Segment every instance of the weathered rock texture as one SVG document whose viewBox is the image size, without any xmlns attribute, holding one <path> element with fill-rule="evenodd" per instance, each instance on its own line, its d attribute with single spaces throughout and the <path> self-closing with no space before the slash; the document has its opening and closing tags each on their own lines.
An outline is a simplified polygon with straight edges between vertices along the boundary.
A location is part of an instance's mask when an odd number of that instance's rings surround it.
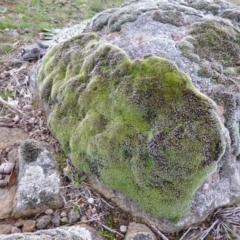
<svg viewBox="0 0 240 240">
<path fill-rule="evenodd" d="M 13 147 L 13 150 L 9 152 L 8 157 L 8 161 L 11 163 L 16 163 L 16 171 L 18 171 L 18 160 L 16 152 L 18 150 L 12 146 L 15 144 L 17 145 L 28 138 L 28 134 L 23 131 L 23 130 L 16 128 L 7 128 L 1 127 L 0 140 L 0 151 L 8 147 Z M 13 202 L 16 192 L 16 185 L 13 185 L 8 191 L 7 187 L 5 188 L 0 188 L 0 220 L 5 219 L 10 217 L 12 212 Z M 6 182 L 6 186 L 10 176 L 11 175 L 7 175 L 1 182 Z"/>
<path fill-rule="evenodd" d="M 15 144 L 19 144 L 20 143 L 28 138 L 28 134 L 21 129 L 19 128 L 9 128 L 1 127 L 0 142 L 0 149 L 1 151 L 6 148 L 10 146 Z"/>
<path fill-rule="evenodd" d="M 239 8 L 220 0 L 186 1 L 157 0 L 155 1 L 137 1 L 100 13 L 87 26 L 84 34 L 75 37 L 52 48 L 44 58 L 38 75 L 40 94 L 49 112 L 49 127 L 72 159 L 75 166 L 96 176 L 89 178 L 95 188 L 133 214 L 144 218 L 148 223 L 155 224 L 162 230 L 168 232 L 176 231 L 204 220 L 213 209 L 237 201 L 240 196 L 240 175 L 238 157 L 240 152 L 239 139 L 239 92 L 238 80 L 240 47 Z"/>
<path fill-rule="evenodd" d="M 21 144 L 19 148 L 19 169 L 16 194 L 13 201 L 13 208 L 12 217 L 16 218 L 32 216 L 37 213 L 52 208 L 54 209 L 62 207 L 62 199 L 60 195 L 60 175 L 57 169 L 57 165 L 50 152 L 44 146 L 37 142 L 33 140 L 28 140 Z"/>
<path fill-rule="evenodd" d="M 146 225 L 132 222 L 132 223 L 129 224 L 128 229 L 128 230 L 124 239 L 125 240 L 156 240 L 156 237 L 153 233 Z"/>
<path fill-rule="evenodd" d="M 50 240 L 54 239 L 63 240 L 76 240 L 74 239 L 83 240 L 103 240 L 103 239 L 96 231 L 96 230 L 86 225 L 83 224 L 78 226 L 64 227 L 54 229 L 46 230 L 42 230 L 32 233 L 19 233 L 8 235 L 6 235 L 0 234 L 0 239 L 3 240 L 19 240 L 17 239 L 26 240 Z"/>
</svg>

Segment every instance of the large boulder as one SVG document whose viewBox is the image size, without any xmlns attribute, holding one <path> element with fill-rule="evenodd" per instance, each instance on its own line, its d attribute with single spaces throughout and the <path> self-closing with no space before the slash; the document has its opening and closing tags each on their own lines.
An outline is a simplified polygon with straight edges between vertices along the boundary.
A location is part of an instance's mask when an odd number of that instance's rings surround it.
<svg viewBox="0 0 240 240">
<path fill-rule="evenodd" d="M 106 196 L 116 202 L 124 209 L 167 232 L 174 232 L 204 220 L 215 208 L 236 202 L 240 197 L 239 132 L 240 104 L 238 80 L 240 45 L 240 34 L 238 13 L 239 9 L 235 6 L 224 1 L 156 0 L 131 2 L 119 8 L 108 10 L 94 17 L 85 29 L 85 33 L 74 37 L 53 47 L 45 56 L 38 75 L 40 95 L 49 114 L 48 122 L 50 130 L 60 141 L 65 151 L 71 158 L 75 166 L 94 176 L 89 177 L 92 186 Z"/>
</svg>

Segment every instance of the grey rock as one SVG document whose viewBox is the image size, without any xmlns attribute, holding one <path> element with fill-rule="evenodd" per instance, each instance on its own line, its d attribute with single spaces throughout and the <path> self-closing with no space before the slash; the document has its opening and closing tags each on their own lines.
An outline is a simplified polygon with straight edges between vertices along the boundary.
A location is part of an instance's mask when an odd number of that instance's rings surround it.
<svg viewBox="0 0 240 240">
<path fill-rule="evenodd" d="M 36 220 L 36 227 L 39 229 L 43 229 L 47 227 L 52 221 L 52 216 L 48 215 L 45 215 L 41 217 Z"/>
<path fill-rule="evenodd" d="M 62 207 L 62 200 L 60 194 L 60 175 L 57 169 L 57 164 L 49 151 L 46 147 L 35 141 L 29 140 L 20 145 L 19 150 L 19 169 L 17 191 L 14 200 L 12 216 L 16 218 L 22 217 L 26 217 L 34 215 L 39 212 L 43 212 L 50 208 L 54 209 Z"/>
<path fill-rule="evenodd" d="M 10 234 L 11 232 L 11 230 L 13 226 L 10 224 L 0 224 L 0 234 Z"/>
<path fill-rule="evenodd" d="M 57 211 L 53 213 L 52 222 L 53 225 L 57 227 L 61 226 L 60 225 L 60 222 L 61 218 L 59 212 Z"/>
<path fill-rule="evenodd" d="M 9 37 L 15 37 L 19 35 L 20 34 L 16 31 L 18 30 L 12 29 L 5 29 L 4 32 L 5 35 Z"/>
<path fill-rule="evenodd" d="M 15 233 L 17 234 L 4 235 L 0 234 L 0 239 L 3 240 L 19 240 L 17 239 L 26 240 L 49 240 L 53 239 L 64 240 L 103 240 L 103 238 L 98 234 L 96 230 L 92 228 L 87 225 L 79 225 L 77 226 L 65 227 L 55 228 L 57 229 L 44 230 L 40 230 L 33 233 Z"/>
<path fill-rule="evenodd" d="M 13 164 L 9 162 L 5 162 L 1 164 L 0 167 L 0 173 L 3 174 L 10 174 L 13 167 Z"/>
<path fill-rule="evenodd" d="M 12 227 L 11 230 L 11 234 L 17 233 L 21 233 L 22 232 L 21 229 L 20 229 L 17 227 Z"/>
<path fill-rule="evenodd" d="M 80 220 L 80 214 L 75 212 L 70 211 L 68 214 L 68 219 L 70 224 L 74 223 Z"/>
<path fill-rule="evenodd" d="M 4 180 L 0 180 L 0 188 L 4 188 L 8 185 L 8 181 Z"/>
<path fill-rule="evenodd" d="M 146 225 L 132 222 L 132 223 L 129 224 L 127 233 L 124 239 L 125 240 L 155 240 L 157 239 L 155 235 Z"/>
<path fill-rule="evenodd" d="M 28 45 L 22 48 L 22 53 L 20 59 L 22 61 L 28 61 L 40 59 L 42 57 L 43 57 L 46 52 L 46 50 L 48 47 L 49 46 L 41 42 L 39 42 L 35 44 Z"/>
<path fill-rule="evenodd" d="M 45 212 L 46 215 L 52 215 L 54 211 L 51 209 L 47 209 Z"/>
</svg>

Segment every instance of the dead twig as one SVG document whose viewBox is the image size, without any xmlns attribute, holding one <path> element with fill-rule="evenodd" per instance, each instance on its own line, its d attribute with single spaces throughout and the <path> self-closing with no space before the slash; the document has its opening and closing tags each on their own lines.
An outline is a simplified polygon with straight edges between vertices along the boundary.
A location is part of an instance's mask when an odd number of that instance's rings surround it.
<svg viewBox="0 0 240 240">
<path fill-rule="evenodd" d="M 121 236 L 122 237 L 124 237 L 124 235 L 110 228 L 103 224 L 101 224 L 101 226 L 110 232 L 115 233 Z"/>
<path fill-rule="evenodd" d="M 107 202 L 102 198 L 101 197 L 101 201 L 102 201 L 108 206 L 113 209 L 115 208 Z"/>
<path fill-rule="evenodd" d="M 153 225 L 151 225 L 152 230 L 157 234 L 164 240 L 169 240 L 164 234 L 159 231 L 161 230 L 156 229 L 158 228 Z"/>
<path fill-rule="evenodd" d="M 62 198 L 64 202 L 64 205 L 67 205 L 67 201 L 66 200 L 62 194 L 61 192 L 60 195 Z"/>
<path fill-rule="evenodd" d="M 0 103 L 1 103 L 5 106 L 10 110 L 15 113 L 16 112 L 17 112 L 22 115 L 26 117 L 26 115 L 21 111 L 12 105 L 7 102 L 3 99 L 2 98 L 0 95 Z"/>
</svg>

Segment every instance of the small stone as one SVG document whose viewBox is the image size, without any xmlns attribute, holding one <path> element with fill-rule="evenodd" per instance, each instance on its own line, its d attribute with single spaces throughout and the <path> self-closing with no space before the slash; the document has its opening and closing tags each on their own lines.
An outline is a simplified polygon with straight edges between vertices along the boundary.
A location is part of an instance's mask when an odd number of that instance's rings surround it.
<svg viewBox="0 0 240 240">
<path fill-rule="evenodd" d="M 42 111 L 38 111 L 38 116 L 40 117 L 42 115 Z"/>
<path fill-rule="evenodd" d="M 23 222 L 23 225 L 22 232 L 33 232 L 35 228 L 36 224 L 36 221 L 34 220 L 27 220 Z"/>
<path fill-rule="evenodd" d="M 17 123 L 20 121 L 20 118 L 17 114 L 13 119 L 14 122 Z"/>
<path fill-rule="evenodd" d="M 14 37 L 19 35 L 17 31 L 14 29 L 10 29 L 6 28 L 4 31 L 4 33 L 5 35 L 10 37 Z"/>
<path fill-rule="evenodd" d="M 11 232 L 11 230 L 13 226 L 10 224 L 0 224 L 0 234 L 10 234 Z"/>
<path fill-rule="evenodd" d="M 43 229 L 47 227 L 52 221 L 52 216 L 48 215 L 45 215 L 43 216 L 38 219 L 37 219 L 36 223 L 36 227 L 39 229 Z"/>
<path fill-rule="evenodd" d="M 60 216 L 62 217 L 66 217 L 67 216 L 66 212 L 61 212 Z"/>
<path fill-rule="evenodd" d="M 51 209 L 47 209 L 45 212 L 46 215 L 52 215 L 54 211 Z"/>
<path fill-rule="evenodd" d="M 32 110 L 32 105 L 26 105 L 23 107 L 23 111 L 28 112 Z"/>
<path fill-rule="evenodd" d="M 31 118 L 26 122 L 29 122 L 27 123 L 31 125 L 35 124 L 35 118 Z"/>
<path fill-rule="evenodd" d="M 124 239 L 125 240 L 139 239 L 150 240 L 156 240 L 156 236 L 155 235 L 146 225 L 132 222 L 132 223 L 129 224 L 128 227 L 127 233 Z"/>
<path fill-rule="evenodd" d="M 89 204 L 94 204 L 94 199 L 92 198 L 88 198 L 88 200 L 87 200 Z"/>
<path fill-rule="evenodd" d="M 11 228 L 11 234 L 17 233 L 21 233 L 21 230 L 18 228 L 14 226 Z"/>
<path fill-rule="evenodd" d="M 63 217 L 63 219 L 62 217 L 60 221 L 63 223 L 67 223 L 68 221 L 67 217 Z"/>
<path fill-rule="evenodd" d="M 27 28 L 25 28 L 24 31 L 25 33 L 29 33 L 29 29 Z"/>
<path fill-rule="evenodd" d="M 8 184 L 9 183 L 5 180 L 0 180 L 0 188 L 5 188 Z"/>
<path fill-rule="evenodd" d="M 53 213 L 52 224 L 57 227 L 60 226 L 60 218 L 61 220 L 59 212 L 55 212 Z"/>
<path fill-rule="evenodd" d="M 24 220 L 20 219 L 13 225 L 18 228 L 22 228 L 24 224 Z"/>
<path fill-rule="evenodd" d="M 127 232 L 127 226 L 123 225 L 121 225 L 120 228 L 120 232 L 125 233 Z"/>
<path fill-rule="evenodd" d="M 87 217 L 86 216 L 82 216 L 81 218 L 81 222 L 86 222 L 87 221 Z"/>
<path fill-rule="evenodd" d="M 68 217 L 69 223 L 71 224 L 77 222 L 80 218 L 80 214 L 75 212 L 69 212 Z"/>
<path fill-rule="evenodd" d="M 2 163 L 0 166 L 0 173 L 3 174 L 10 174 L 13 166 L 13 164 L 8 162 L 4 162 L 6 163 Z"/>
</svg>

